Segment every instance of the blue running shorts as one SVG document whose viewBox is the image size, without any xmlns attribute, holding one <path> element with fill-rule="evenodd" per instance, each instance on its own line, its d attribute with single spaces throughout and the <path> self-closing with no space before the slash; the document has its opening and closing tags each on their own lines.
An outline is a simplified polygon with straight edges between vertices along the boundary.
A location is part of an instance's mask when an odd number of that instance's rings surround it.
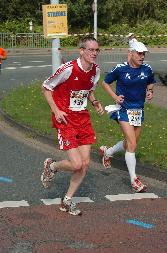
<svg viewBox="0 0 167 253">
<path fill-rule="evenodd" d="M 140 110 L 141 111 L 140 120 L 142 124 L 144 120 L 144 110 L 143 108 L 139 109 L 126 109 L 122 107 L 120 110 L 111 114 L 110 118 L 117 121 L 117 122 L 122 121 L 128 122 L 132 121 L 131 118 L 130 120 L 128 115 L 129 111 L 134 110 L 135 112 L 135 114 L 139 112 L 136 111 Z M 131 117 L 133 117 L 132 115 Z"/>
</svg>

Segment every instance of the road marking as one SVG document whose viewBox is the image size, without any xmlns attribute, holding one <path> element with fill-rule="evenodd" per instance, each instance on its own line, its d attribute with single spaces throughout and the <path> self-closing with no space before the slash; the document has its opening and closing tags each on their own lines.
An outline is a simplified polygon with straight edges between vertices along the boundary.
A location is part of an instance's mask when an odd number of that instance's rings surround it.
<svg viewBox="0 0 167 253">
<path fill-rule="evenodd" d="M 108 195 L 104 196 L 109 200 L 111 201 L 126 200 L 138 199 L 151 198 L 159 198 L 158 196 L 153 193 L 135 193 L 133 194 L 124 194 L 112 195 Z"/>
<path fill-rule="evenodd" d="M 37 68 L 41 68 L 50 67 L 53 65 L 39 65 L 37 66 L 28 66 L 14 67 L 6 67 L 2 69 L 5 70 L 15 70 L 20 68 L 23 69 Z"/>
<path fill-rule="evenodd" d="M 85 202 L 95 202 L 88 197 L 73 197 L 73 201 L 76 203 Z"/>
<path fill-rule="evenodd" d="M 42 68 L 47 67 L 51 67 L 53 65 L 41 65 L 39 66 L 33 66 L 35 67 Z"/>
<path fill-rule="evenodd" d="M 110 195 L 106 195 L 105 198 L 106 198 L 110 201 L 129 200 L 136 199 L 153 198 L 159 198 L 158 196 L 153 193 L 136 193 L 134 194 L 126 194 Z M 28 202 L 29 201 L 23 200 L 19 201 L 6 201 L 0 202 L 0 208 L 11 207 L 18 207 L 25 206 L 26 207 L 30 206 Z M 46 205 L 52 205 L 54 204 L 59 205 L 61 202 L 61 198 L 56 198 L 54 199 L 40 199 L 43 204 Z M 73 201 L 76 203 L 90 203 L 95 202 L 92 200 L 88 197 L 73 197 Z"/>
<path fill-rule="evenodd" d="M 13 182 L 13 179 L 7 177 L 1 176 L 0 177 L 0 182 L 11 183 Z"/>
<path fill-rule="evenodd" d="M 50 205 L 55 204 L 57 205 L 61 203 L 61 198 L 56 198 L 54 199 L 41 199 L 42 202 L 46 205 Z M 95 202 L 88 197 L 73 197 L 73 201 L 76 203 L 87 202 L 85 203 L 91 202 Z"/>
<path fill-rule="evenodd" d="M 38 63 L 44 62 L 46 61 L 35 60 L 33 61 L 29 61 L 27 62 Z"/>
<path fill-rule="evenodd" d="M 142 222 L 142 221 L 135 220 L 129 219 L 131 220 L 127 220 L 127 223 L 139 226 L 143 227 L 148 229 L 156 227 L 155 226 L 155 225 Z"/>
<path fill-rule="evenodd" d="M 4 69 L 11 70 L 15 70 L 17 68 L 15 67 L 5 67 L 7 68 L 3 68 L 4 71 Z"/>
<path fill-rule="evenodd" d="M 28 202 L 24 200 L 20 200 L 22 201 L 6 201 L 0 202 L 0 208 L 13 207 L 14 207 L 29 206 Z"/>
<path fill-rule="evenodd" d="M 34 68 L 36 66 L 21 66 L 23 67 L 19 67 L 23 69 Z"/>
</svg>

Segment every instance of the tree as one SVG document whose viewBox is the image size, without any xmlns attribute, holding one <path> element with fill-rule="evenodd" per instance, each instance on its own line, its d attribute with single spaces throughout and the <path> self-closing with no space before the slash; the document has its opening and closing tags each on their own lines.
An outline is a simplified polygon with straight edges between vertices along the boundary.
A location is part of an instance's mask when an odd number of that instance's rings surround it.
<svg viewBox="0 0 167 253">
<path fill-rule="evenodd" d="M 108 30 L 115 25 L 120 26 L 120 25 L 124 26 L 127 25 L 132 27 L 144 22 L 148 20 L 154 20 L 165 24 L 167 21 L 167 1 L 161 0 L 142 0 L 138 1 L 134 0 L 98 0 L 98 28 Z M 42 4 L 50 4 L 50 0 L 0 0 L 0 27 L 3 23 L 7 22 L 12 24 L 12 22 L 17 23 L 24 23 L 33 20 L 33 23 L 37 25 L 42 27 Z M 59 4 L 67 4 L 68 8 L 68 23 L 70 32 L 74 32 L 78 31 L 82 33 L 87 32 L 93 31 L 93 17 L 92 4 L 94 0 L 59 0 Z"/>
</svg>

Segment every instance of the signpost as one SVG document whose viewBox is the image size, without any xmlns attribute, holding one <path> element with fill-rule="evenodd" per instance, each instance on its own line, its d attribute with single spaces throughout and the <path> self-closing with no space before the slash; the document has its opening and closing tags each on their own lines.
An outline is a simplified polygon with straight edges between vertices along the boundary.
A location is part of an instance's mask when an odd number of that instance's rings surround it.
<svg viewBox="0 0 167 253">
<path fill-rule="evenodd" d="M 51 4 L 49 5 L 44 5 L 42 6 L 43 10 L 43 24 L 44 36 L 45 38 L 52 39 L 52 72 L 53 74 L 56 70 L 61 64 L 60 41 L 59 37 L 60 38 L 64 37 L 68 35 L 67 16 L 67 5 L 65 4 L 58 4 L 60 0 L 51 0 Z"/>
<path fill-rule="evenodd" d="M 45 38 L 49 38 L 51 39 L 60 38 L 68 35 L 67 18 L 67 5 L 65 4 L 52 4 L 48 5 L 43 5 L 43 22 L 44 34 Z"/>
</svg>

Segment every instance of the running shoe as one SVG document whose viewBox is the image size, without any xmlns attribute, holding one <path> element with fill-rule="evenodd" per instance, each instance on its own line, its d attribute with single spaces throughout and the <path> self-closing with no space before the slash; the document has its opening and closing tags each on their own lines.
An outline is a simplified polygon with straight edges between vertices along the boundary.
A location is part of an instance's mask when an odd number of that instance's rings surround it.
<svg viewBox="0 0 167 253">
<path fill-rule="evenodd" d="M 131 185 L 132 185 L 132 190 L 138 193 L 142 193 L 147 191 L 147 186 L 143 184 L 141 183 L 143 182 L 141 182 L 139 177 L 136 177 L 136 178 Z"/>
<path fill-rule="evenodd" d="M 105 168 L 106 169 L 111 168 L 111 159 L 113 158 L 106 155 L 106 150 L 108 149 L 107 146 L 101 146 L 99 149 L 99 153 L 101 157 L 102 155 L 102 161 L 103 165 Z"/>
<path fill-rule="evenodd" d="M 53 179 L 55 175 L 55 173 L 58 171 L 55 171 L 53 172 L 50 167 L 50 165 L 53 161 L 52 158 L 47 158 L 44 162 L 44 166 L 42 175 L 41 176 L 41 181 L 44 187 L 45 188 L 49 188 L 51 184 L 51 182 Z"/>
<path fill-rule="evenodd" d="M 68 212 L 70 214 L 75 216 L 79 215 L 83 215 L 82 214 L 81 210 L 77 208 L 76 203 L 72 202 L 70 198 L 70 200 L 67 200 L 61 199 L 61 204 L 59 209 L 64 212 Z"/>
</svg>

